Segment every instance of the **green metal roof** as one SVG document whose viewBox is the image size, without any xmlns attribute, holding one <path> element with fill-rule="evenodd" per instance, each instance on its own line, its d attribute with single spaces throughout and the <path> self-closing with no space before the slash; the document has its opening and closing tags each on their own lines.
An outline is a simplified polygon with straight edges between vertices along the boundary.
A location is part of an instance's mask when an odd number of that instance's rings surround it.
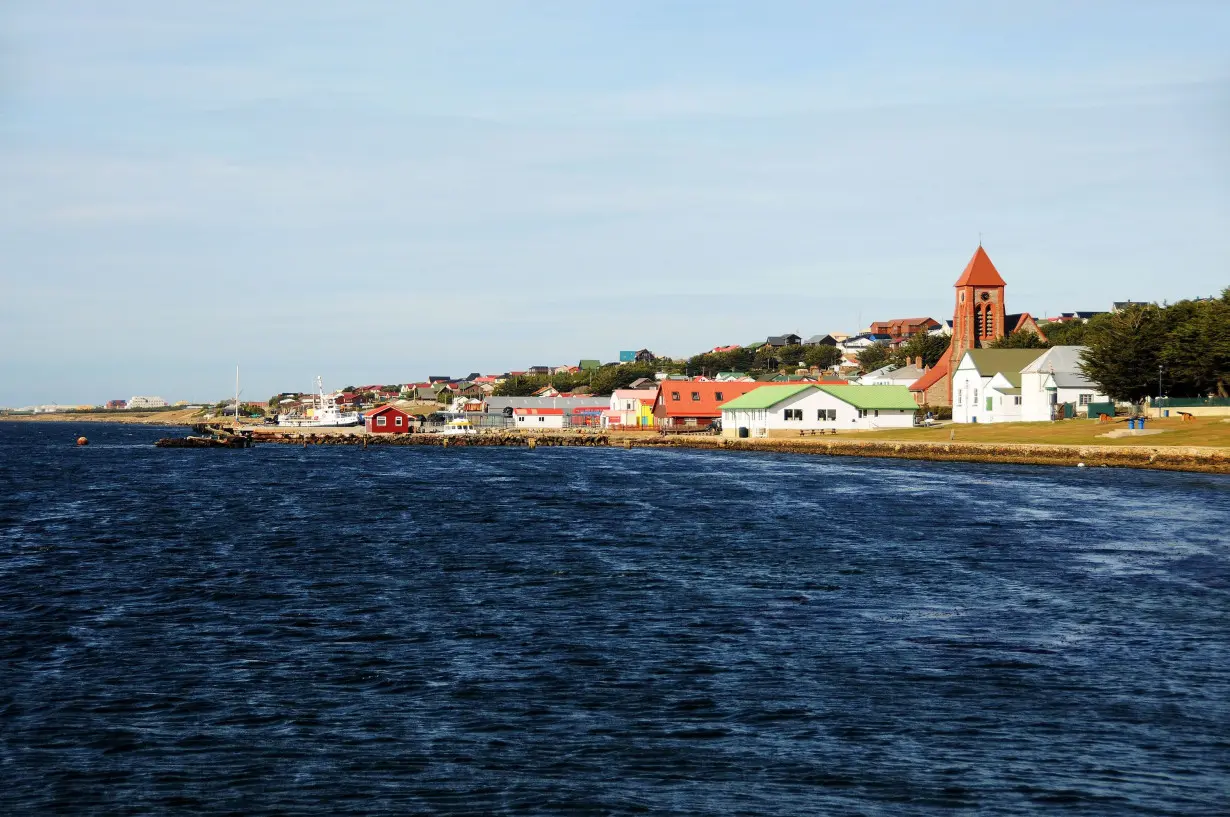
<svg viewBox="0 0 1230 817">
<path fill-rule="evenodd" d="M 819 384 L 815 387 L 859 409 L 868 410 L 889 410 L 893 409 L 914 410 L 918 407 L 907 386 L 899 385 L 827 385 Z"/>
<path fill-rule="evenodd" d="M 980 374 L 984 376 L 991 376 L 1000 371 L 1007 376 L 1018 375 L 1014 385 L 1020 385 L 1019 378 L 1019 372 L 1047 351 L 1043 349 L 972 349 L 966 353 L 971 359 Z"/>
<path fill-rule="evenodd" d="M 759 387 L 720 405 L 722 410 L 733 409 L 767 409 L 781 402 L 802 392 L 815 387 L 814 384 L 793 384 L 789 385 L 768 385 Z"/>
<path fill-rule="evenodd" d="M 601 364 L 599 360 L 593 359 L 583 359 L 579 361 L 578 368 L 582 370 L 592 370 L 600 368 Z"/>
<path fill-rule="evenodd" d="M 1020 387 L 1016 387 L 1008 389 L 998 390 L 1001 394 L 1006 395 L 1021 395 L 1022 391 Z"/>
</svg>

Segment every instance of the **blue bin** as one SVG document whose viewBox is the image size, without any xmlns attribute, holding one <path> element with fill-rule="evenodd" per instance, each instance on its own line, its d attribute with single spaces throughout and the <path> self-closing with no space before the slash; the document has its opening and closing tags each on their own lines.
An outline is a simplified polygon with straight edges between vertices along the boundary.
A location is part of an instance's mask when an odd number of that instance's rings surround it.
<svg viewBox="0 0 1230 817">
<path fill-rule="evenodd" d="M 1142 417 L 1139 418 L 1139 428 L 1143 430 L 1145 427 L 1146 418 L 1142 416 Z"/>
<path fill-rule="evenodd" d="M 1129 418 L 1129 425 L 1130 429 L 1135 429 L 1136 427 L 1136 420 L 1133 416 L 1133 418 Z"/>
<path fill-rule="evenodd" d="M 1167 418 L 1169 417 L 1169 411 L 1170 410 L 1166 409 L 1163 412 L 1163 416 Z"/>
</svg>

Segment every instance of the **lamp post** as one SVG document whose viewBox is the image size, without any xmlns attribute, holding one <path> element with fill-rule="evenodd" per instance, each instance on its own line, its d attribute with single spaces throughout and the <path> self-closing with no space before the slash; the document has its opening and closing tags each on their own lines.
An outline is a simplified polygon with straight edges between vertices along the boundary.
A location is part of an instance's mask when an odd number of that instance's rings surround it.
<svg viewBox="0 0 1230 817">
<path fill-rule="evenodd" d="M 1158 371 L 1158 417 L 1162 417 L 1162 406 L 1161 402 L 1162 398 L 1162 386 L 1163 380 L 1164 364 L 1159 364 Z"/>
</svg>

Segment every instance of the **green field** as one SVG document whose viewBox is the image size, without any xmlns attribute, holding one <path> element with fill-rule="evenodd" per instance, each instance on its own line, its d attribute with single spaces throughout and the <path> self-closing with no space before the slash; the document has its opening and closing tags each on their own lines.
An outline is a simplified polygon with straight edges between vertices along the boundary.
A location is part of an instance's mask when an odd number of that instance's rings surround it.
<svg viewBox="0 0 1230 817">
<path fill-rule="evenodd" d="M 1195 418 L 1187 423 L 1173 417 L 1148 421 L 1146 428 L 1163 429 L 1164 433 L 1133 437 L 1110 438 L 1099 436 L 1113 430 L 1128 428 L 1126 420 L 1110 424 L 1081 419 L 1044 423 L 960 424 L 946 422 L 938 427 L 888 430 L 856 433 L 842 436 L 856 436 L 861 439 L 946 442 L 952 439 L 963 442 L 1088 445 L 1197 446 L 1230 447 L 1230 418 L 1208 417 Z"/>
</svg>

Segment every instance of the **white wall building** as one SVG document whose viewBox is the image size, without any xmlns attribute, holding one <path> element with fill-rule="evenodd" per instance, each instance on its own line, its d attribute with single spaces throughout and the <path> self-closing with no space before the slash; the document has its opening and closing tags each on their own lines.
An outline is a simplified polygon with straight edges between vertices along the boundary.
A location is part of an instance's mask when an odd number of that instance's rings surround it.
<svg viewBox="0 0 1230 817">
<path fill-rule="evenodd" d="M 903 385 L 908 387 L 922 377 L 925 371 L 912 364 L 908 364 L 904 366 L 898 366 L 893 363 L 865 374 L 856 380 L 858 385 Z"/>
<path fill-rule="evenodd" d="M 882 386 L 791 384 L 762 386 L 721 405 L 723 437 L 738 437 L 742 428 L 751 437 L 792 436 L 802 431 L 857 430 L 913 427 L 917 406 L 906 386 Z"/>
<path fill-rule="evenodd" d="M 565 421 L 564 409 L 558 408 L 516 408 L 513 412 L 514 425 L 515 429 L 531 431 L 558 430 L 563 429 Z"/>
<path fill-rule="evenodd" d="M 1089 403 L 1110 402 L 1108 397 L 1080 371 L 1079 366 L 1085 346 L 1057 346 L 1050 349 L 1021 370 L 1021 381 L 1023 402 L 1022 419 L 1028 421 L 1044 421 L 1052 419 L 1055 405 L 1075 402 L 1077 414 L 1086 414 Z"/>
<path fill-rule="evenodd" d="M 966 352 L 953 374 L 953 423 L 972 423 L 1003 422 L 1019 420 L 1021 416 L 1020 393 L 1014 391 L 1020 389 L 1020 370 L 1042 354 L 1042 349 L 975 349 Z"/>
<path fill-rule="evenodd" d="M 975 349 L 964 354 L 953 375 L 953 422 L 963 423 L 1049 421 L 1055 417 L 1056 406 L 1065 403 L 1075 403 L 1077 414 L 1087 413 L 1089 402 L 1103 402 L 1108 400 L 1077 368 L 1084 346 L 1059 346 L 1046 350 L 1028 349 Z"/>
<path fill-rule="evenodd" d="M 160 397 L 154 396 L 133 396 L 128 402 L 127 409 L 159 408 L 168 406 L 167 401 Z"/>
</svg>

